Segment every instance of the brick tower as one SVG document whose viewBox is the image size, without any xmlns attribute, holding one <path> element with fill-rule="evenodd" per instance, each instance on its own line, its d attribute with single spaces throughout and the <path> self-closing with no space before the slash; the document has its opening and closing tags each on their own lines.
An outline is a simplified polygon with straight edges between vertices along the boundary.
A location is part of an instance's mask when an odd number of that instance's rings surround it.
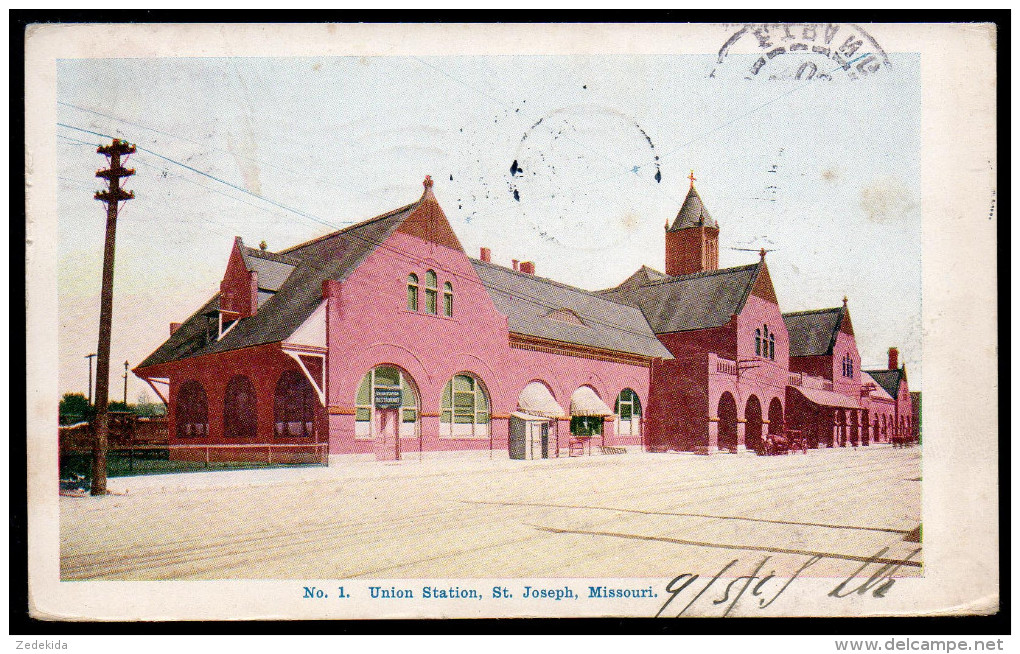
<svg viewBox="0 0 1020 654">
<path fill-rule="evenodd" d="M 694 186 L 695 179 L 692 171 L 689 178 L 691 182 L 688 194 L 672 225 L 666 224 L 665 271 L 669 275 L 676 276 L 708 271 L 718 270 L 718 246 L 719 226 L 706 209 Z"/>
</svg>

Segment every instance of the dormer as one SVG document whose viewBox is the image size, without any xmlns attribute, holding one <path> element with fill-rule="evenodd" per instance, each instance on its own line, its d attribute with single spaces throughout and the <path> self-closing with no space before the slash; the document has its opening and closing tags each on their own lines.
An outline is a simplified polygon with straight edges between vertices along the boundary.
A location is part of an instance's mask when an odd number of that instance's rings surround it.
<svg viewBox="0 0 1020 654">
<path fill-rule="evenodd" d="M 220 285 L 220 298 L 219 307 L 221 315 L 221 322 L 224 316 L 231 320 L 235 320 L 252 316 L 256 314 L 258 305 L 258 274 L 248 264 L 245 248 L 241 237 L 237 236 L 234 240 L 233 246 L 225 273 Z"/>
</svg>

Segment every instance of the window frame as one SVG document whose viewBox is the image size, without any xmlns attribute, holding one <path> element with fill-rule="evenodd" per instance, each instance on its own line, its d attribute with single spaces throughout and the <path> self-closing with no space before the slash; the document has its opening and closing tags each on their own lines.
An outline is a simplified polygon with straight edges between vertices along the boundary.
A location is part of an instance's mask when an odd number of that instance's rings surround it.
<svg viewBox="0 0 1020 654">
<path fill-rule="evenodd" d="M 418 312 L 419 310 L 419 277 L 414 273 L 409 273 L 407 280 L 407 311 Z"/>
<path fill-rule="evenodd" d="M 438 315 L 438 277 L 434 270 L 430 269 L 426 272 L 425 285 L 425 305 L 426 303 L 425 312 L 431 315 Z"/>
<path fill-rule="evenodd" d="M 440 420 L 439 431 L 440 438 L 453 439 L 472 439 L 489 438 L 491 434 L 491 398 L 484 383 L 475 374 L 460 372 L 450 378 L 444 387 L 440 399 L 439 416 Z M 471 390 L 457 390 L 456 385 L 458 378 L 469 380 L 471 386 Z M 471 395 L 470 411 L 462 410 L 468 405 L 462 404 L 458 407 L 458 396 Z M 458 434 L 456 425 L 467 425 L 471 425 L 470 434 Z M 457 420 L 459 418 L 470 418 L 470 421 Z"/>
</svg>

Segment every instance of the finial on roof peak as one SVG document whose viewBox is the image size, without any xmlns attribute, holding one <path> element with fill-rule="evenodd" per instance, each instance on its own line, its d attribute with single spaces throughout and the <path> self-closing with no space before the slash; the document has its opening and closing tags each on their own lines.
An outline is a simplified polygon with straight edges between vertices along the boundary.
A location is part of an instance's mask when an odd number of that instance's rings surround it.
<svg viewBox="0 0 1020 654">
<path fill-rule="evenodd" d="M 431 177 L 431 175 L 426 175 L 424 181 L 423 180 L 423 185 L 425 189 L 429 189 L 432 188 L 434 183 Z"/>
<path fill-rule="evenodd" d="M 695 178 L 693 169 L 692 169 L 688 178 L 690 179 L 690 188 L 693 189 Z"/>
<path fill-rule="evenodd" d="M 268 245 L 265 239 L 261 240 L 259 245 L 260 249 L 264 251 L 268 249 Z"/>
<path fill-rule="evenodd" d="M 765 248 L 761 248 L 759 252 L 761 260 L 764 260 L 768 251 Z"/>
<path fill-rule="evenodd" d="M 846 307 L 848 303 L 848 297 L 845 295 L 844 294 L 843 301 L 843 306 Z"/>
</svg>

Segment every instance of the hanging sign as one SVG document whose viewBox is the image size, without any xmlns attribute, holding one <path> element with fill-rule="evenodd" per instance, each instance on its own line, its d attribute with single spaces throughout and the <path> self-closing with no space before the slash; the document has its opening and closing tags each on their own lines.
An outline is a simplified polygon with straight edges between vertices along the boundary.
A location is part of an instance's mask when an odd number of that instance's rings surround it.
<svg viewBox="0 0 1020 654">
<path fill-rule="evenodd" d="M 374 404 L 376 409 L 389 409 L 400 408 L 402 405 L 402 391 L 400 387 L 376 387 L 374 390 Z"/>
</svg>

